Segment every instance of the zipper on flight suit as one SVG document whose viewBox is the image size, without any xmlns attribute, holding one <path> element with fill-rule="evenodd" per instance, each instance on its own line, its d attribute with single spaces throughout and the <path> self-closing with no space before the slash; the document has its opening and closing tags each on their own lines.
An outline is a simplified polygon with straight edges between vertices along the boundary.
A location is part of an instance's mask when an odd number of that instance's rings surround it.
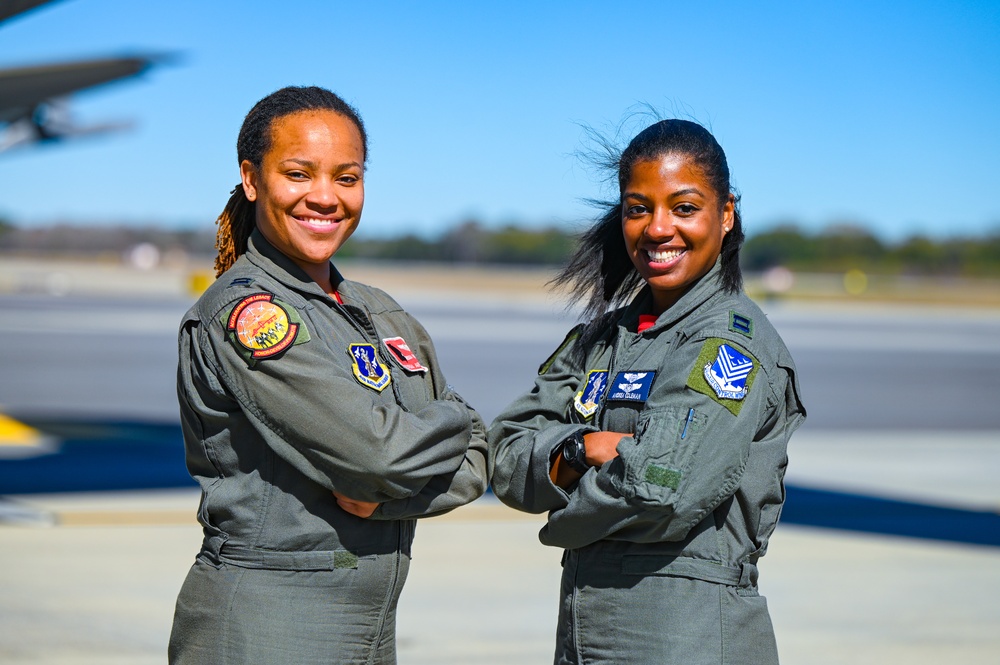
<svg viewBox="0 0 1000 665">
<path fill-rule="evenodd" d="M 371 665 L 379 649 L 390 603 L 395 595 L 399 580 L 399 574 L 405 536 L 404 526 L 408 532 L 412 520 L 393 520 L 396 532 L 397 545 L 392 555 L 392 576 L 382 603 L 382 608 L 380 612 L 371 650 L 366 663 Z M 371 343 L 378 353 L 379 346 L 378 339 L 378 333 L 370 313 L 360 307 L 353 305 L 347 306 L 331 298 L 333 308 L 342 314 L 362 336 L 366 342 Z M 390 381 L 397 406 L 405 411 L 409 411 L 401 401 L 398 390 L 396 381 Z M 359 320 L 351 310 L 355 310 L 364 313 L 364 320 Z M 412 536 L 408 539 L 412 542 Z"/>
</svg>

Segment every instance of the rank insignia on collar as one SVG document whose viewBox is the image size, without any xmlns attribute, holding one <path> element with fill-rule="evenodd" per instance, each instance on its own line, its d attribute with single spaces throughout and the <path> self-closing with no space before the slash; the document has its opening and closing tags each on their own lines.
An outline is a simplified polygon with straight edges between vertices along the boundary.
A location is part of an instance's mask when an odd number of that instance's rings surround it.
<svg viewBox="0 0 1000 665">
<path fill-rule="evenodd" d="M 356 378 L 361 384 L 380 392 L 390 383 L 390 374 L 388 369 L 379 362 L 375 348 L 371 343 L 350 344 L 349 350 L 353 363 L 353 372 Z"/>
<path fill-rule="evenodd" d="M 237 303 L 227 318 L 227 330 L 236 343 L 238 349 L 248 353 L 248 362 L 274 357 L 281 353 L 294 344 L 299 334 L 301 321 L 291 308 L 287 309 L 276 301 L 271 293 L 259 293 L 244 298 Z"/>
<path fill-rule="evenodd" d="M 656 372 L 652 371 L 634 371 L 617 372 L 606 400 L 611 401 L 622 401 L 643 402 L 647 400 Z"/>
<path fill-rule="evenodd" d="M 429 371 L 427 367 L 421 364 L 419 360 L 402 337 L 384 338 L 382 341 L 390 355 L 404 369 L 411 372 L 418 372 L 425 373 Z"/>
<path fill-rule="evenodd" d="M 744 400 L 749 393 L 760 364 L 750 354 L 732 342 L 721 338 L 708 338 L 702 347 L 688 378 L 687 386 L 710 397 L 727 408 L 733 415 L 738 415 Z"/>
<path fill-rule="evenodd" d="M 574 407 L 578 413 L 586 419 L 592 416 L 596 411 L 601 398 L 603 395 L 607 386 L 608 370 L 593 370 L 588 373 L 586 384 L 583 389 L 574 397 Z"/>
</svg>

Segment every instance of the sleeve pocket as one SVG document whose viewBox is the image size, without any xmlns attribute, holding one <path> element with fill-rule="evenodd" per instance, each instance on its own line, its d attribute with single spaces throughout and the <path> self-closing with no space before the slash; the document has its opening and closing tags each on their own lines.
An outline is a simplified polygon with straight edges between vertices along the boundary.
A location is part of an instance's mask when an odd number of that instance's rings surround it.
<svg viewBox="0 0 1000 665">
<path fill-rule="evenodd" d="M 692 408 L 666 407 L 641 412 L 633 437 L 622 440 L 617 448 L 625 471 L 620 478 L 622 496 L 634 504 L 649 507 L 660 507 L 671 506 L 687 480 L 686 475 L 691 468 L 697 449 L 698 434 L 703 430 L 707 421 L 707 415 Z"/>
</svg>

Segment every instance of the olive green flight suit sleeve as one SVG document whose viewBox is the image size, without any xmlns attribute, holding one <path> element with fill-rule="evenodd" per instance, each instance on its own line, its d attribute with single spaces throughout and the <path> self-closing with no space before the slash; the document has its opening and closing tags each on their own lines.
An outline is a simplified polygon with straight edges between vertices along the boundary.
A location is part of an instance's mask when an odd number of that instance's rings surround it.
<svg viewBox="0 0 1000 665">
<path fill-rule="evenodd" d="M 645 523 L 656 524 L 645 532 L 655 534 L 655 540 L 676 541 L 684 539 L 691 529 L 736 491 L 741 482 L 768 482 L 780 485 L 781 475 L 768 474 L 747 478 L 743 475 L 753 449 L 776 452 L 783 460 L 787 439 L 804 417 L 789 360 L 785 368 L 768 359 L 753 358 L 758 367 L 747 395 L 739 402 L 716 399 L 689 386 L 692 377 L 700 374 L 702 360 L 699 355 L 708 340 L 703 336 L 686 341 L 671 352 L 639 417 L 634 436 L 623 438 L 618 445 L 619 456 L 596 470 L 583 475 L 567 506 L 551 515 L 540 536 L 543 543 L 569 548 L 579 547 L 607 537 L 630 526 Z M 733 345 L 741 340 L 726 340 Z"/>
<path fill-rule="evenodd" d="M 452 400 L 436 400 L 411 413 L 390 400 L 381 399 L 377 392 L 359 384 L 352 375 L 349 362 L 331 362 L 329 348 L 317 339 L 291 346 L 280 356 L 249 365 L 226 338 L 226 331 L 216 315 L 206 321 L 186 320 L 181 337 L 181 353 L 189 353 L 190 376 L 181 378 L 189 391 L 223 393 L 231 397 L 232 407 L 242 409 L 254 429 L 275 452 L 309 478 L 327 488 L 357 500 L 382 502 L 411 497 L 420 492 L 433 478 L 456 473 L 464 460 L 474 426 L 467 407 Z M 188 348 L 184 341 L 189 337 L 192 342 Z"/>
<path fill-rule="evenodd" d="M 489 478 L 489 461 L 485 427 L 478 413 L 449 387 L 440 398 L 464 405 L 468 410 L 473 423 L 471 441 L 461 465 L 455 472 L 433 477 L 421 491 L 412 497 L 382 503 L 370 518 L 382 520 L 431 517 L 442 514 L 469 503 L 480 497 L 485 492 Z"/>
<path fill-rule="evenodd" d="M 575 431 L 591 432 L 596 431 L 595 427 L 572 422 L 569 413 L 575 393 L 579 390 L 580 369 L 572 359 L 571 349 L 580 328 L 578 325 L 569 335 L 557 351 L 542 368 L 531 391 L 515 401 L 493 421 L 489 431 L 489 441 L 496 459 L 492 480 L 493 491 L 502 502 L 511 507 L 530 513 L 539 513 L 565 507 L 570 499 L 567 491 L 555 485 L 549 475 L 552 457 L 556 449 Z"/>
<path fill-rule="evenodd" d="M 430 337 L 421 324 L 410 316 L 411 326 L 421 333 L 420 349 L 422 356 L 427 358 L 432 376 L 436 399 L 449 401 L 462 406 L 466 410 L 471 422 L 471 435 L 469 444 L 459 468 L 453 472 L 435 476 L 414 496 L 382 503 L 370 518 L 384 520 L 429 517 L 445 513 L 479 498 L 485 491 L 489 481 L 492 461 L 489 457 L 485 427 L 479 414 L 456 392 L 447 384 Z"/>
</svg>

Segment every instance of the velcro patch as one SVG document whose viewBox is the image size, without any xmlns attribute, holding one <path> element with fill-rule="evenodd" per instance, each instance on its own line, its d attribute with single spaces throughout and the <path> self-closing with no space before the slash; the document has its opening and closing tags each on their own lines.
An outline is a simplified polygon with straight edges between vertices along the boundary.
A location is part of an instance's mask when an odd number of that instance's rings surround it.
<svg viewBox="0 0 1000 665">
<path fill-rule="evenodd" d="M 646 482 L 671 489 L 676 490 L 679 486 L 683 474 L 679 471 L 659 466 L 651 463 L 646 469 L 646 473 L 644 478 Z"/>
<path fill-rule="evenodd" d="M 230 341 L 251 367 L 260 360 L 278 357 L 291 346 L 309 341 L 310 337 L 303 321 L 293 308 L 277 299 L 271 293 L 257 293 L 241 299 L 223 319 Z"/>
<path fill-rule="evenodd" d="M 651 370 L 639 371 L 630 370 L 618 373 L 611 385 L 607 400 L 612 401 L 622 401 L 643 402 L 647 401 L 656 372 Z"/>
<path fill-rule="evenodd" d="M 390 355 L 396 360 L 401 367 L 407 371 L 425 373 L 430 370 L 422 364 L 402 337 L 384 338 L 382 341 Z"/>
<path fill-rule="evenodd" d="M 754 379 L 759 368 L 759 364 L 751 354 L 732 342 L 719 338 L 709 338 L 704 344 L 688 377 L 687 386 L 710 397 L 727 408 L 733 415 L 738 415 L 745 398 L 749 393 Z"/>
</svg>

